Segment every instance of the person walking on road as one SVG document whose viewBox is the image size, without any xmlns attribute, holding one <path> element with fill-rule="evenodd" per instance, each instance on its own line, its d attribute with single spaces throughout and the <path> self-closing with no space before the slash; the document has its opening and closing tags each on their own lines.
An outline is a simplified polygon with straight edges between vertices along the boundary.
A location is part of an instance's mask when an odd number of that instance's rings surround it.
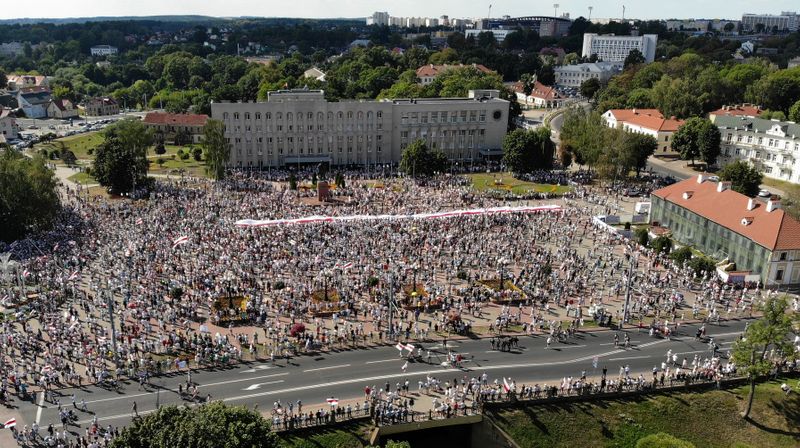
<svg viewBox="0 0 800 448">
<path fill-rule="evenodd" d="M 131 413 L 134 418 L 139 418 L 137 405 L 136 401 L 134 401 L 132 406 Z"/>
</svg>

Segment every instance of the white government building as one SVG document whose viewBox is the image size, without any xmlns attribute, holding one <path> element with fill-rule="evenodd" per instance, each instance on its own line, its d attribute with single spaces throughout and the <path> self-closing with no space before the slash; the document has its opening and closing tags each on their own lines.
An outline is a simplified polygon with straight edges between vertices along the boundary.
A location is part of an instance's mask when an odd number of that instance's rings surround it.
<svg viewBox="0 0 800 448">
<path fill-rule="evenodd" d="M 736 160 L 743 160 L 762 171 L 764 176 L 789 182 L 800 184 L 800 125 L 792 122 L 783 122 L 775 120 L 768 120 L 746 116 L 717 115 L 712 118 L 715 125 L 719 128 L 721 135 L 721 149 L 718 163 L 723 166 Z"/>
<path fill-rule="evenodd" d="M 601 84 L 605 84 L 614 76 L 622 72 L 622 64 L 611 62 L 597 62 L 595 63 L 584 63 L 580 64 L 559 66 L 554 69 L 556 85 L 568 87 L 574 87 L 579 88 L 583 83 L 589 79 L 595 78 L 599 80 Z"/>
<path fill-rule="evenodd" d="M 606 62 L 624 62 L 629 53 L 633 50 L 639 50 L 645 58 L 646 63 L 654 62 L 658 36 L 653 34 L 647 34 L 640 36 L 629 36 L 601 35 L 593 33 L 585 33 L 583 41 L 582 56 L 587 58 L 597 54 L 598 60 Z"/>
<path fill-rule="evenodd" d="M 422 138 L 433 149 L 442 150 L 451 161 L 467 163 L 502 154 L 502 141 L 507 131 L 509 102 L 500 98 L 497 90 L 471 90 L 468 98 L 440 98 L 418 99 L 327 101 L 322 90 L 302 90 L 269 91 L 267 102 L 239 103 L 223 102 L 211 104 L 212 118 L 224 121 L 226 136 L 231 145 L 230 166 L 263 168 L 308 163 L 329 163 L 333 165 L 374 165 L 399 163 L 402 151 L 411 143 Z"/>
</svg>

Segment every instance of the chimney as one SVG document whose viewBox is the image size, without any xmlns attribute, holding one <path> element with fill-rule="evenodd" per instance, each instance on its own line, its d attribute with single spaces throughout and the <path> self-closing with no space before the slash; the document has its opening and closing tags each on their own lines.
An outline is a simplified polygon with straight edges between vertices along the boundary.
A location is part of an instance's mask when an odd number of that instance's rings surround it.
<svg viewBox="0 0 800 448">
<path fill-rule="evenodd" d="M 755 199 L 751 198 L 749 198 L 747 208 L 748 211 L 752 210 L 756 207 L 756 203 Z"/>
<path fill-rule="evenodd" d="M 767 202 L 767 212 L 770 213 L 776 210 L 781 208 L 781 202 L 779 197 L 775 196 L 772 196 Z"/>
<path fill-rule="evenodd" d="M 701 184 L 708 179 L 704 174 L 699 174 L 697 179 L 697 183 L 700 184 Z"/>
<path fill-rule="evenodd" d="M 722 192 L 730 189 L 731 187 L 731 182 L 724 181 L 720 181 L 717 185 L 717 192 L 721 193 Z"/>
<path fill-rule="evenodd" d="M 692 197 L 694 192 L 692 191 L 685 191 L 682 196 L 684 200 L 688 200 L 689 199 Z"/>
</svg>

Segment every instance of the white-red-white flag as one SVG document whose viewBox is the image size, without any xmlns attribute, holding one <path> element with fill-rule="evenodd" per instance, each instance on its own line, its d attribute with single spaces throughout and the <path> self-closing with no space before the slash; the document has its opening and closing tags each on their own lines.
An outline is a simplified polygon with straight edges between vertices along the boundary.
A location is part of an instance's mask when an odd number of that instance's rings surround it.
<svg viewBox="0 0 800 448">
<path fill-rule="evenodd" d="M 172 249 L 173 248 L 174 249 L 179 246 L 183 244 L 185 244 L 189 242 L 189 237 L 185 236 L 181 236 L 173 241 Z"/>
<path fill-rule="evenodd" d="M 511 387 L 508 382 L 506 378 L 504 376 L 503 381 L 503 388 L 505 392 L 509 392 L 511 389 Z"/>
<path fill-rule="evenodd" d="M 12 418 L 11 418 L 4 423 L 4 428 L 6 429 L 11 428 L 16 426 L 16 419 Z"/>
<path fill-rule="evenodd" d="M 398 342 L 395 347 L 400 351 L 402 352 L 405 348 L 405 347 L 402 343 Z"/>
<path fill-rule="evenodd" d="M 412 344 L 406 344 L 405 343 L 404 348 L 410 352 L 413 352 L 415 348 L 416 347 Z"/>
<path fill-rule="evenodd" d="M 73 281 L 79 278 L 80 276 L 79 272 L 80 271 L 76 270 L 75 271 L 71 273 L 68 279 L 69 281 Z"/>
<path fill-rule="evenodd" d="M 339 402 L 339 400 L 335 398 L 331 397 L 326 400 L 329 405 L 333 406 L 337 406 Z"/>
</svg>

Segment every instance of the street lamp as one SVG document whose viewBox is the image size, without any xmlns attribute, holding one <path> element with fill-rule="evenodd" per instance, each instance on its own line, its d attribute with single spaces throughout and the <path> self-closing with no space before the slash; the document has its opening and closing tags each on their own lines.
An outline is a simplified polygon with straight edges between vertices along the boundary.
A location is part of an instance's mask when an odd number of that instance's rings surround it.
<svg viewBox="0 0 800 448">
<path fill-rule="evenodd" d="M 419 267 L 418 263 L 414 262 L 411 267 L 413 272 L 413 288 L 412 293 L 416 293 L 417 291 L 417 271 Z"/>
<path fill-rule="evenodd" d="M 223 281 L 225 282 L 226 288 L 227 293 L 229 301 L 229 308 L 233 310 L 233 300 L 231 284 L 234 279 L 233 273 L 228 269 L 223 276 Z"/>
</svg>

